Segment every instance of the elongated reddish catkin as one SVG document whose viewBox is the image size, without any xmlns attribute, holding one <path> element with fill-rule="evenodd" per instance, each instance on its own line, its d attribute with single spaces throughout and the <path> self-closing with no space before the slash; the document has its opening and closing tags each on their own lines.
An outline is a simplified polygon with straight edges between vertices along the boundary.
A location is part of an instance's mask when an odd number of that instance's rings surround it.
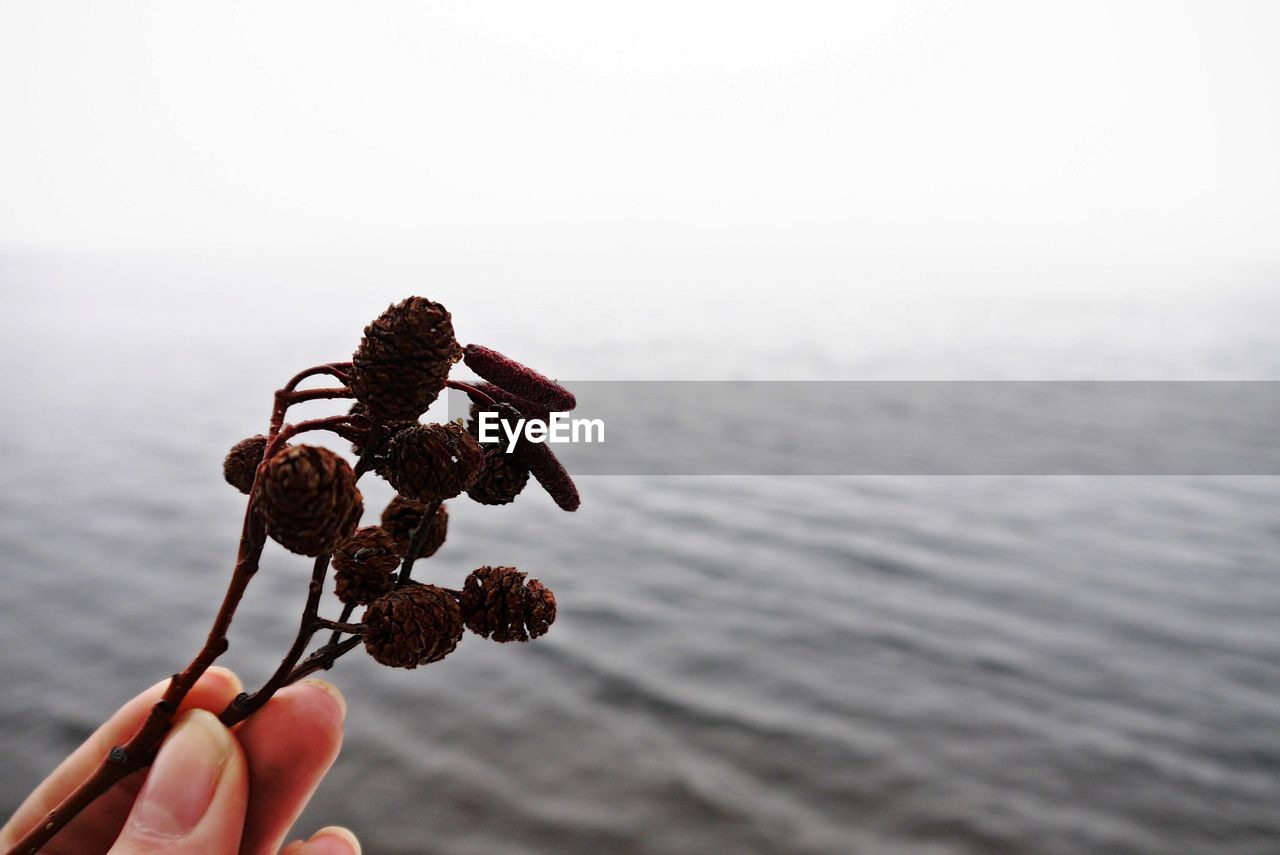
<svg viewBox="0 0 1280 855">
<path fill-rule="evenodd" d="M 464 350 L 464 363 L 479 376 L 516 395 L 554 411 L 562 412 L 574 409 L 576 405 L 575 396 L 571 392 L 545 376 L 491 349 L 475 344 L 468 344 Z"/>
<path fill-rule="evenodd" d="M 524 418 L 535 418 L 546 421 L 549 417 L 549 412 L 546 407 L 535 403 L 489 382 L 483 382 L 475 385 L 477 389 L 487 394 L 497 402 L 512 405 Z"/>
<path fill-rule="evenodd" d="M 522 442 L 517 446 L 518 452 L 530 471 L 560 508 L 566 511 L 574 511 L 580 506 L 580 496 L 572 479 L 549 446 L 545 443 Z"/>
</svg>

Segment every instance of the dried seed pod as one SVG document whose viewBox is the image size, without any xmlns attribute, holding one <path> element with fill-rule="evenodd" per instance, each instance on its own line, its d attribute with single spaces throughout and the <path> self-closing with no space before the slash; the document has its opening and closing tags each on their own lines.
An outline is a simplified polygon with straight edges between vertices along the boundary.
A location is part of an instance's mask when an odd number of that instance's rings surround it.
<svg viewBox="0 0 1280 855">
<path fill-rule="evenodd" d="M 262 478 L 258 479 L 251 501 L 270 536 L 291 552 L 314 557 L 331 551 L 337 542 L 354 531 L 363 509 L 361 495 L 355 484 L 355 476 L 349 464 L 331 451 L 316 446 L 296 445 L 277 453 L 265 464 Z"/>
<path fill-rule="evenodd" d="M 580 506 L 580 497 L 572 478 L 546 443 L 531 443 L 525 442 L 516 447 L 518 454 L 528 467 L 530 472 L 538 481 L 562 510 L 573 512 Z"/>
<path fill-rule="evenodd" d="M 366 327 L 362 341 L 353 356 L 350 386 L 357 399 L 368 407 L 371 415 L 387 420 L 416 420 L 436 398 L 443 387 L 451 366 L 461 358 L 462 350 L 455 339 L 450 313 L 440 304 L 415 296 L 392 306 Z"/>
<path fill-rule="evenodd" d="M 343 603 L 367 605 L 393 589 L 400 557 L 397 552 L 395 538 L 381 526 L 370 526 L 358 530 L 350 537 L 338 543 L 334 550 L 332 561 L 335 571 L 335 594 Z"/>
<path fill-rule="evenodd" d="M 446 500 L 460 494 L 475 480 L 483 463 L 483 452 L 476 440 L 456 423 L 418 425 L 400 432 L 388 445 L 385 477 L 400 494 L 426 502 Z"/>
<path fill-rule="evenodd" d="M 495 567 L 485 566 L 474 571 L 466 578 L 461 598 L 462 615 L 467 628 L 479 635 L 499 642 L 524 641 L 544 635 L 556 616 L 555 598 L 552 592 L 535 579 L 525 583 L 526 574 L 513 567 Z"/>
<path fill-rule="evenodd" d="M 363 638 L 366 649 L 375 660 L 385 665 L 410 669 L 440 660 L 455 649 L 463 630 L 460 607 L 452 594 L 432 585 L 414 584 L 391 592 L 374 601 L 365 612 L 363 619 L 365 627 Z"/>
<path fill-rule="evenodd" d="M 463 358 L 466 365 L 482 378 L 518 396 L 553 411 L 568 411 L 576 407 L 576 399 L 570 391 L 549 378 L 489 348 L 470 343 L 464 350 Z"/>
<path fill-rule="evenodd" d="M 390 533 L 395 540 L 397 552 L 403 557 L 408 550 L 413 533 L 421 521 L 429 504 L 397 494 L 384 510 L 381 519 L 382 527 Z M 434 554 L 445 542 L 448 526 L 448 514 L 446 505 L 441 502 L 435 510 L 420 549 L 419 558 L 427 558 Z"/>
<path fill-rule="evenodd" d="M 255 435 L 237 442 L 230 450 L 224 459 L 223 472 L 225 480 L 246 496 L 252 488 L 257 468 L 261 460 L 267 444 L 267 436 Z"/>
<path fill-rule="evenodd" d="M 501 445 L 486 447 L 484 463 L 475 481 L 467 490 L 468 496 L 479 503 L 489 505 L 502 505 L 512 502 L 524 488 L 529 478 L 529 469 L 516 454 L 507 452 Z"/>
</svg>

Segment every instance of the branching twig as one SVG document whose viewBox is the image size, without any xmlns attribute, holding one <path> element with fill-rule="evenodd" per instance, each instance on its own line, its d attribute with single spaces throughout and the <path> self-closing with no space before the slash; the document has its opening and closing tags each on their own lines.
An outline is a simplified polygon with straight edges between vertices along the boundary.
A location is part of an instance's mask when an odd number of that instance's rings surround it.
<svg viewBox="0 0 1280 855">
<path fill-rule="evenodd" d="M 261 688 L 252 694 L 243 693 L 224 709 L 219 717 L 225 725 L 231 726 L 243 720 L 266 703 L 284 685 L 291 671 L 303 654 L 312 637 L 320 627 L 317 614 L 329 563 L 329 555 L 324 555 L 316 558 L 308 591 L 308 596 L 296 638 L 277 669 Z"/>
<path fill-rule="evenodd" d="M 292 404 L 309 398 L 297 398 L 296 387 L 304 380 L 312 376 L 325 375 L 331 376 L 346 384 L 349 379 L 349 372 L 352 366 L 351 362 L 337 362 L 316 366 L 303 370 L 290 379 L 281 389 L 276 392 L 268 437 L 273 438 L 281 430 L 288 407 Z M 324 397 L 346 397 L 337 395 Z"/>
<path fill-rule="evenodd" d="M 263 460 L 268 460 L 283 447 L 288 440 L 302 433 L 319 430 L 329 430 L 350 439 L 346 433 L 351 427 L 351 418 L 347 415 L 339 415 L 305 421 L 294 424 L 283 425 L 272 437 L 264 451 Z"/>
<path fill-rule="evenodd" d="M 361 644 L 363 640 L 361 636 L 353 636 L 336 644 L 327 645 L 318 649 L 300 664 L 294 668 L 285 681 L 285 685 L 291 685 L 317 671 L 329 669 L 337 659 Z"/>
<path fill-rule="evenodd" d="M 327 363 L 300 371 L 274 393 L 268 433 L 259 459 L 253 451 L 263 439 L 257 435 L 235 445 L 223 466 L 226 480 L 249 494 L 235 564 L 224 597 L 201 649 L 180 673 L 174 674 L 141 725 L 123 745 L 113 747 L 94 772 L 18 840 L 8 855 L 35 853 L 58 835 L 80 812 L 124 778 L 151 765 L 184 700 L 209 667 L 229 648 L 228 631 L 239 604 L 257 571 L 267 536 L 264 517 L 271 517 L 272 536 L 291 551 L 309 555 L 333 546 L 321 536 L 350 537 L 361 509 L 359 495 L 331 451 L 299 445 L 297 458 L 279 461 L 309 473 L 313 481 L 342 487 L 341 494 L 328 495 L 315 485 L 292 484 L 290 474 L 268 464 L 292 438 L 308 431 L 329 430 L 362 448 L 354 477 L 389 464 L 382 455 L 392 433 L 382 415 L 409 416 L 423 413 L 441 390 L 422 386 L 416 366 L 447 373 L 458 352 L 448 312 L 440 305 L 415 296 L 391 307 L 370 326 L 354 358 L 377 368 L 359 383 L 366 410 L 287 424 L 288 407 L 305 401 L 352 398 L 353 361 Z M 319 615 L 331 554 L 316 557 L 296 637 L 271 676 L 253 693 L 241 693 L 218 717 L 228 727 L 248 719 L 280 690 L 316 672 L 329 669 L 340 657 L 366 643 L 380 663 L 409 667 L 437 660 L 452 649 L 463 629 L 454 622 L 454 637 L 425 638 L 445 631 L 419 619 L 409 627 L 435 652 L 427 659 L 416 650 L 398 651 L 393 661 L 381 656 L 376 610 L 373 630 L 351 620 L 355 604 L 347 603 L 336 621 Z M 516 403 L 533 413 L 551 405 L 571 410 L 575 402 L 571 393 L 551 380 L 487 348 L 469 345 L 463 353 L 466 363 L 493 385 L 446 380 L 443 385 L 465 392 L 472 401 L 510 415 Z M 430 536 L 441 507 L 440 501 L 428 502 L 409 539 L 392 589 L 382 597 L 414 599 L 418 595 L 461 598 L 460 590 L 410 587 L 412 570 Z M 577 498 L 566 473 L 534 460 L 528 466 L 563 508 L 577 507 Z M 525 586 L 524 597 L 541 597 L 529 628 L 530 635 L 540 635 L 555 615 L 551 592 Z M 311 499 L 335 499 L 326 527 L 313 526 Z M 289 518 L 293 504 L 301 508 L 298 533 L 280 527 L 274 514 Z M 261 478 L 275 476 L 288 502 L 262 491 Z M 339 384 L 299 390 L 301 382 L 316 376 L 333 377 Z M 457 495 L 433 490 L 406 494 L 420 500 Z M 331 632 L 328 643 L 305 655 L 317 633 Z M 441 469 L 459 463 L 459 456 L 432 461 Z"/>
</svg>

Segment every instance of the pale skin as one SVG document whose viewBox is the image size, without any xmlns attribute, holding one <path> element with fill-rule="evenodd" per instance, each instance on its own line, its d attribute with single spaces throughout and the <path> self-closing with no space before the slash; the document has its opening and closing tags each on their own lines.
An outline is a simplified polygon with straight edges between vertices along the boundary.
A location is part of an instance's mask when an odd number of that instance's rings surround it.
<svg viewBox="0 0 1280 855">
<path fill-rule="evenodd" d="M 248 720 L 228 731 L 215 716 L 243 690 L 240 680 L 229 670 L 213 666 L 201 677 L 186 699 L 152 766 L 124 779 L 77 816 L 42 851 L 51 855 L 140 855 L 163 852 L 178 855 L 359 855 L 360 846 L 349 830 L 335 827 L 322 828 L 309 838 L 283 845 L 287 834 L 336 757 L 341 745 L 345 703 L 336 688 L 326 682 L 306 680 L 281 690 Z M 0 831 L 0 851 L 7 849 L 94 770 L 113 745 L 125 743 L 163 693 L 166 683 L 162 681 L 124 705 L 38 785 Z"/>
</svg>

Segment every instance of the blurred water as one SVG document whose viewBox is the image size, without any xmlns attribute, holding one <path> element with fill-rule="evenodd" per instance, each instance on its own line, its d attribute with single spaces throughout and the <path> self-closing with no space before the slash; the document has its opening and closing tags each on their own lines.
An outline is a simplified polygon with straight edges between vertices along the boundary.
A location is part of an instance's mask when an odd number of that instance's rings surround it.
<svg viewBox="0 0 1280 855">
<path fill-rule="evenodd" d="M 585 478 L 581 512 L 566 516 L 535 488 L 506 509 L 452 502 L 450 541 L 419 575 L 454 584 L 480 563 L 516 563 L 555 589 L 562 612 L 547 639 L 506 647 L 470 638 L 444 663 L 412 673 L 380 668 L 353 654 L 331 673 L 351 701 L 345 750 L 302 823 L 352 826 L 372 853 L 668 852 L 1204 852 L 1259 853 L 1280 850 L 1280 485 L 1275 478 L 635 477 Z M 0 747 L 9 761 L 0 803 L 6 811 L 123 699 L 179 666 L 198 646 L 224 586 L 243 504 L 218 473 L 225 447 L 263 424 L 271 390 L 296 368 L 349 354 L 362 325 L 392 299 L 419 290 L 453 308 L 461 339 L 493 344 L 565 378 L 1143 377 L 1153 379 L 1277 379 L 1276 296 L 1261 287 L 1191 289 L 1170 300 L 1145 290 L 1055 301 L 843 293 L 829 289 L 660 291 L 433 287 L 381 270 L 18 257 L 4 258 L 0 357 L 7 369 L 0 470 L 3 619 L 0 623 Z M 308 562 L 272 549 L 235 624 L 228 662 L 252 685 L 276 664 L 304 595 Z M 384 483 L 364 487 L 372 513 L 391 496 Z M 440 276 L 447 284 L 469 265 L 460 258 Z"/>
</svg>

